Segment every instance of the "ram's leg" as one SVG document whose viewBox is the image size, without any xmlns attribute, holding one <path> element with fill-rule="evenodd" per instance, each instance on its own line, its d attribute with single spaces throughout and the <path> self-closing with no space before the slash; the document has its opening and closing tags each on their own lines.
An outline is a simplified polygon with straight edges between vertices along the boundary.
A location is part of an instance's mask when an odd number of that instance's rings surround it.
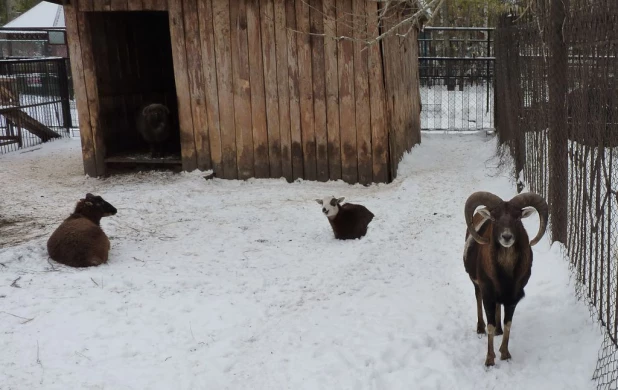
<svg viewBox="0 0 618 390">
<path fill-rule="evenodd" d="M 485 364 L 487 366 L 493 366 L 495 363 L 494 340 L 495 331 L 496 325 L 495 321 L 496 319 L 496 315 L 495 311 L 496 307 L 496 302 L 492 299 L 486 296 L 489 294 L 483 294 L 483 302 L 486 314 L 487 320 L 488 347 L 486 359 Z"/>
<path fill-rule="evenodd" d="M 496 306 L 496 314 L 495 316 L 496 320 L 496 324 L 495 335 L 502 335 L 503 333 L 502 323 L 501 316 L 501 304 L 497 303 Z"/>
<path fill-rule="evenodd" d="M 507 360 L 511 358 L 511 355 L 508 349 L 510 334 L 512 320 L 515 308 L 515 305 L 509 306 L 505 305 L 504 326 L 504 334 L 501 345 L 499 350 L 501 354 L 501 360 Z"/>
<path fill-rule="evenodd" d="M 475 294 L 477 306 L 477 333 L 480 334 L 484 334 L 486 333 L 485 329 L 486 325 L 483 318 L 483 312 L 481 291 L 477 284 L 473 282 L 475 289 Z"/>
</svg>

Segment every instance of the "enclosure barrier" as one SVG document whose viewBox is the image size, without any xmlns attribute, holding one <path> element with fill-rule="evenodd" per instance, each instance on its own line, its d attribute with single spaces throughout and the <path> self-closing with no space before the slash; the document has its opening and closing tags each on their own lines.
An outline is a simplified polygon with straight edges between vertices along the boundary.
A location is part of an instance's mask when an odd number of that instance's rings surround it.
<svg viewBox="0 0 618 390">
<path fill-rule="evenodd" d="M 565 244 L 578 295 L 589 304 L 594 317 L 602 327 L 605 336 L 593 377 L 600 389 L 618 389 L 618 191 L 618 28 L 618 2 L 614 0 L 556 2 L 547 0 L 535 0 L 521 16 L 513 13 L 502 17 L 495 35 L 496 77 L 496 129 L 502 150 L 510 154 L 515 162 L 516 177 L 526 183 L 531 191 L 539 193 L 548 199 L 550 205 L 552 241 L 559 241 Z"/>
<path fill-rule="evenodd" d="M 421 129 L 426 130 L 473 131 L 493 128 L 494 114 L 494 59 L 492 51 L 493 41 L 493 28 L 465 27 L 425 27 L 419 34 L 419 71 L 422 108 L 421 113 Z"/>
<path fill-rule="evenodd" d="M 71 129 L 77 127 L 76 122 L 75 106 L 70 77 L 68 59 L 58 57 L 35 59 L 0 59 L 0 154 L 32 146 L 55 139 L 70 136 Z"/>
</svg>

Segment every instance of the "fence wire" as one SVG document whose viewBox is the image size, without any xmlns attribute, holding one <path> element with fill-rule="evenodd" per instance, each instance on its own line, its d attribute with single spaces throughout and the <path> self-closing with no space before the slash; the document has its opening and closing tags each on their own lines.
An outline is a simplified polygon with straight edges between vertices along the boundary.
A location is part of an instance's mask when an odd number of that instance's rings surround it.
<svg viewBox="0 0 618 390">
<path fill-rule="evenodd" d="M 32 146 L 55 139 L 71 136 L 71 129 L 77 128 L 77 115 L 70 71 L 70 66 L 68 60 L 64 58 L 44 58 L 40 59 L 0 59 L 0 154 L 5 153 Z"/>
<path fill-rule="evenodd" d="M 509 151 L 515 162 L 516 175 L 528 185 L 530 190 L 545 196 L 550 202 L 552 239 L 562 241 L 566 246 L 578 296 L 589 304 L 592 314 L 602 327 L 605 335 L 593 377 L 599 389 L 618 389 L 618 103 L 618 2 L 614 0 L 575 0 L 559 2 L 565 6 L 562 10 L 549 0 L 535 0 L 521 17 L 515 14 L 503 15 L 496 30 L 495 44 L 496 58 L 496 128 L 500 144 Z"/>
</svg>

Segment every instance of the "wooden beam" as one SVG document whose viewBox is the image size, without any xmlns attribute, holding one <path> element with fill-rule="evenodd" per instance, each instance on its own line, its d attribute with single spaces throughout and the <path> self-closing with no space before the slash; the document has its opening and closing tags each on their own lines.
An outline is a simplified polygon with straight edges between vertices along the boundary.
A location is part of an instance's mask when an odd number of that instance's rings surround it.
<svg viewBox="0 0 618 390">
<path fill-rule="evenodd" d="M 238 178 L 236 143 L 233 82 L 232 77 L 231 44 L 230 9 L 230 0 L 212 0 L 214 29 L 216 65 L 217 73 L 217 81 L 219 100 L 220 129 L 222 144 L 222 152 L 223 170 L 224 178 L 229 179 L 234 179 Z"/>
<path fill-rule="evenodd" d="M 185 35 L 183 19 L 183 11 L 182 2 L 177 0 L 169 0 L 168 4 L 169 8 L 169 19 L 174 67 L 174 71 L 178 104 L 178 110 L 180 129 L 180 137 L 183 166 L 183 170 L 188 171 L 194 171 L 197 167 L 196 154 L 196 150 L 190 92 L 185 41 Z"/>
<path fill-rule="evenodd" d="M 64 6 L 66 30 L 67 30 L 68 47 L 74 88 L 77 107 L 79 115 L 78 115 L 82 153 L 85 174 L 92 177 L 97 177 L 96 157 L 92 132 L 92 128 L 90 122 L 90 115 L 84 75 L 81 44 L 77 20 L 78 4 L 68 5 Z"/>
<path fill-rule="evenodd" d="M 346 182 L 352 184 L 358 182 L 357 138 L 356 140 L 355 86 L 354 51 L 354 43 L 348 40 L 341 40 L 338 44 L 338 69 L 340 112 L 340 124 L 342 159 L 342 179 Z M 352 17 L 352 2 L 357 0 L 342 0 L 337 3 L 337 36 L 353 36 Z"/>
<path fill-rule="evenodd" d="M 191 53 L 187 58 L 190 97 L 193 120 L 193 135 L 195 140 L 195 144 L 197 160 L 197 168 L 201 170 L 212 169 L 211 161 L 209 137 L 209 131 L 205 101 L 205 96 L 200 33 L 199 24 L 198 5 L 196 0 L 183 0 L 183 9 L 186 45 L 187 53 Z"/>
<path fill-rule="evenodd" d="M 365 185 L 369 184 L 373 181 L 372 166 L 371 133 L 371 126 L 368 77 L 369 79 L 368 58 L 369 52 L 362 42 L 360 41 L 365 38 L 367 33 L 366 22 L 366 15 L 367 9 L 364 1 L 353 0 L 354 28 L 353 36 L 357 39 L 354 43 L 354 77 L 356 125 L 356 144 L 358 164 L 358 182 Z"/>
<path fill-rule="evenodd" d="M 316 147 L 316 156 L 317 180 L 325 181 L 329 180 L 328 142 L 327 129 L 326 94 L 325 75 L 325 52 L 324 37 L 316 35 L 311 35 L 312 61 L 312 74 L 314 123 Z M 322 0 L 310 0 L 310 32 L 314 34 L 324 34 L 324 16 L 322 12 L 323 7 Z"/>
<path fill-rule="evenodd" d="M 217 81 L 217 66 L 215 56 L 215 40 L 213 28 L 214 25 L 212 3 L 213 0 L 198 0 L 199 27 L 201 40 L 201 52 L 203 71 L 207 116 L 207 120 L 212 167 L 217 177 L 224 177 L 222 161 L 221 136 L 219 109 L 219 101 Z"/>
<path fill-rule="evenodd" d="M 274 178 L 278 178 L 283 176 L 281 164 L 281 142 L 279 112 L 279 107 L 277 82 L 277 59 L 275 25 L 274 0 L 260 0 L 261 25 L 262 49 L 264 72 L 265 95 L 268 147 L 268 153 L 270 172 L 270 177 Z"/>
<path fill-rule="evenodd" d="M 316 180 L 317 176 L 316 151 L 315 131 L 314 124 L 313 89 L 312 64 L 312 58 L 310 30 L 310 12 L 309 5 L 306 0 L 296 0 L 296 26 L 299 33 L 296 33 L 297 46 L 298 50 L 298 73 L 299 71 L 298 85 L 300 100 L 301 135 L 302 143 L 303 169 L 304 173 L 303 178 L 309 180 Z"/>
<path fill-rule="evenodd" d="M 282 174 L 290 183 L 293 179 L 293 174 L 291 134 L 290 101 L 288 83 L 289 76 L 288 61 L 287 23 L 286 18 L 285 0 L 274 0 L 275 30 L 277 79 L 279 123 L 280 135 L 281 157 Z"/>
<path fill-rule="evenodd" d="M 372 164 L 373 182 L 385 183 L 388 182 L 388 164 L 389 160 L 388 151 L 388 130 L 386 119 L 386 110 L 382 56 L 380 48 L 380 44 L 374 44 L 368 48 L 369 54 L 369 96 L 371 116 Z M 370 1 L 366 2 L 367 10 L 368 36 L 378 36 L 378 3 Z"/>
<path fill-rule="evenodd" d="M 100 109 L 97 82 L 96 63 L 92 43 L 90 23 L 87 17 L 88 13 L 78 12 L 77 19 L 80 38 L 83 69 L 87 98 L 89 109 L 91 127 L 95 152 L 96 169 L 98 175 L 105 175 L 105 170 L 104 158 L 106 153 L 103 135 L 100 126 L 99 118 Z"/>
<path fill-rule="evenodd" d="M 297 31 L 296 21 L 295 0 L 284 1 L 286 11 L 288 63 L 288 80 L 290 112 L 290 125 L 291 140 L 292 172 L 294 180 L 304 177 L 303 170 L 302 129 L 301 131 L 300 108 L 299 75 L 298 60 L 298 53 L 296 37 Z"/>
<path fill-rule="evenodd" d="M 324 15 L 324 25 L 325 35 L 324 46 L 325 68 L 326 101 L 327 133 L 328 151 L 329 179 L 334 180 L 338 180 L 342 178 L 341 141 L 340 126 L 339 92 L 338 81 L 338 45 L 336 40 L 333 38 L 337 36 L 337 25 L 336 0 L 323 0 L 322 10 Z"/>
<path fill-rule="evenodd" d="M 246 0 L 232 0 L 230 3 L 230 18 L 232 37 L 231 43 L 232 65 L 232 74 L 234 90 L 234 111 L 235 115 L 238 174 L 239 179 L 247 179 L 254 176 L 254 159 L 251 108 L 250 73 L 249 69 Z"/>
</svg>

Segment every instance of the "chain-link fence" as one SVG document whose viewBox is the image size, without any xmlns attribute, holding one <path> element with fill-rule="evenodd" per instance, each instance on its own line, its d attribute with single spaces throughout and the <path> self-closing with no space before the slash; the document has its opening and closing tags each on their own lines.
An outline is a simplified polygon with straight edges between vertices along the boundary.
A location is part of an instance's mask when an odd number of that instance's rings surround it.
<svg viewBox="0 0 618 390">
<path fill-rule="evenodd" d="M 0 154 L 35 145 L 55 139 L 70 136 L 71 129 L 77 128 L 77 115 L 70 72 L 69 60 L 62 58 L 44 58 L 42 59 L 8 59 L 0 60 Z"/>
<path fill-rule="evenodd" d="M 421 117 L 421 129 L 426 130 L 479 130 L 493 128 L 494 100 L 494 60 L 492 51 L 493 41 L 491 28 L 463 27 L 426 27 L 419 35 L 419 67 L 421 100 L 422 104 Z"/>
<path fill-rule="evenodd" d="M 503 16 L 496 31 L 496 128 L 500 143 L 514 159 L 517 177 L 528 185 L 530 190 L 542 194 L 550 203 L 552 239 L 566 245 L 579 296 L 588 302 L 595 318 L 602 325 L 605 335 L 594 376 L 600 389 L 618 389 L 618 379 L 618 180 L 618 2 L 614 0 L 579 0 L 563 1 L 535 0 L 519 14 L 513 13 Z"/>
</svg>

